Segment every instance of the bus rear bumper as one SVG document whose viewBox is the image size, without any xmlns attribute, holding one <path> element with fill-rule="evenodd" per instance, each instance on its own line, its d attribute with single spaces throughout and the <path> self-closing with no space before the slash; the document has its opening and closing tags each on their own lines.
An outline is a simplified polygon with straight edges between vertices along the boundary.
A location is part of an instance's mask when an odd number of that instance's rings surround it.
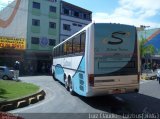
<svg viewBox="0 0 160 119">
<path fill-rule="evenodd" d="M 89 91 L 86 96 L 89 97 L 95 96 L 99 96 L 111 94 L 117 94 L 132 93 L 137 93 L 139 90 L 139 84 L 131 84 L 133 85 L 128 85 L 118 86 L 120 85 L 112 86 L 105 86 L 101 87 L 103 86 L 99 87 L 90 87 Z"/>
</svg>

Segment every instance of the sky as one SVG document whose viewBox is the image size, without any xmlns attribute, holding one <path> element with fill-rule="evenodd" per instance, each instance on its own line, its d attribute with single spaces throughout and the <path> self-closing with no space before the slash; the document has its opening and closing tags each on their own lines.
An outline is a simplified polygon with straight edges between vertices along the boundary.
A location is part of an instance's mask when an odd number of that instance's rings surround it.
<svg viewBox="0 0 160 119">
<path fill-rule="evenodd" d="M 142 25 L 146 26 L 150 26 L 150 28 L 160 28 L 160 0 L 63 0 L 65 1 L 81 7 L 86 9 L 92 11 L 92 19 L 94 22 L 113 23 L 117 23 L 133 25 L 138 27 L 138 26 Z M 5 6 L 9 2 L 14 1 L 12 0 L 0 0 L 0 8 Z"/>
</svg>

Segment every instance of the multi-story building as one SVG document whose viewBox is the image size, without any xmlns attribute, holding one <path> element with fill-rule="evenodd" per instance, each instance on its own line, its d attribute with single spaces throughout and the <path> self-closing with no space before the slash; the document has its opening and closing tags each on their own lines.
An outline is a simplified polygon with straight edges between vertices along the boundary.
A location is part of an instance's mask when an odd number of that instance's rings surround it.
<svg viewBox="0 0 160 119">
<path fill-rule="evenodd" d="M 83 28 L 86 25 L 91 22 L 91 12 L 82 8 L 60 0 L 14 0 L 13 2 L 3 9 L 0 13 L 0 65 L 6 65 L 12 68 L 16 60 L 20 61 L 21 65 L 21 73 L 39 72 L 39 73 L 48 71 L 52 63 L 52 50 L 55 45 L 69 36 Z"/>
<path fill-rule="evenodd" d="M 52 49 L 53 47 L 59 39 L 59 34 L 60 28 L 59 30 L 60 18 L 60 0 L 15 0 L 1 11 L 0 14 L 0 65 L 7 65 L 11 67 L 12 67 L 14 62 L 18 59 L 21 63 L 21 67 L 24 73 L 31 70 L 34 71 L 38 71 L 40 72 L 44 66 L 47 71 L 47 68 L 51 65 L 52 53 Z"/>
<path fill-rule="evenodd" d="M 61 23 L 60 30 L 60 41 L 58 42 L 61 42 L 78 31 L 81 30 L 81 29 L 92 21 L 92 12 L 88 10 L 82 8 L 66 2 L 62 1 L 61 4 L 61 18 L 60 25 Z"/>
<path fill-rule="evenodd" d="M 142 57 L 142 64 L 144 64 L 144 62 L 150 62 L 152 65 L 156 63 L 157 64 L 160 66 L 160 28 L 156 28 L 152 29 L 142 29 L 140 30 L 139 28 L 138 33 L 138 39 L 140 40 L 145 39 L 148 41 L 144 44 L 144 48 L 146 46 L 153 46 L 152 48 L 154 49 L 150 49 L 150 51 L 148 50 L 145 55 L 146 56 Z"/>
</svg>

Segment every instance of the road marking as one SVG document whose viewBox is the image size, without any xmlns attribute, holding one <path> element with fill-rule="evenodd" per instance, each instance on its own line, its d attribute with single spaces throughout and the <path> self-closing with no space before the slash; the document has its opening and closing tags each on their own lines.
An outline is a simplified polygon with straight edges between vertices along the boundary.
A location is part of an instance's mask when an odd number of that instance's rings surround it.
<svg viewBox="0 0 160 119">
<path fill-rule="evenodd" d="M 122 98 L 115 96 L 116 99 L 121 102 L 125 102 Z"/>
</svg>

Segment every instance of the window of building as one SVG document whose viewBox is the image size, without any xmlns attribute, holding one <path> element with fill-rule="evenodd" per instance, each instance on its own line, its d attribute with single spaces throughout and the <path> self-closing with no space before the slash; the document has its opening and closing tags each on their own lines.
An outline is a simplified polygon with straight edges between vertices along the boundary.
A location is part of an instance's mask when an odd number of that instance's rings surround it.
<svg viewBox="0 0 160 119">
<path fill-rule="evenodd" d="M 56 40 L 54 39 L 49 39 L 49 45 L 51 46 L 55 46 L 56 44 Z"/>
<path fill-rule="evenodd" d="M 56 13 L 56 7 L 52 6 L 50 6 L 49 11 L 55 13 Z"/>
<path fill-rule="evenodd" d="M 87 19 L 87 15 L 85 14 L 83 14 L 83 18 L 86 19 Z"/>
<path fill-rule="evenodd" d="M 47 1 L 53 2 L 57 2 L 57 0 L 49 0 Z"/>
<path fill-rule="evenodd" d="M 39 44 L 39 38 L 37 37 L 32 37 L 31 39 L 31 43 L 34 44 Z"/>
<path fill-rule="evenodd" d="M 56 23 L 52 22 L 49 22 L 49 28 L 56 29 Z"/>
<path fill-rule="evenodd" d="M 40 26 L 40 20 L 34 19 L 32 19 L 32 25 L 35 26 Z"/>
<path fill-rule="evenodd" d="M 69 9 L 64 8 L 63 11 L 65 15 L 69 15 Z"/>
<path fill-rule="evenodd" d="M 89 20 L 91 20 L 91 15 L 89 14 L 83 14 L 83 18 Z"/>
<path fill-rule="evenodd" d="M 85 17 L 89 20 L 91 19 L 89 14 Z"/>
<path fill-rule="evenodd" d="M 80 24 L 77 25 L 80 27 L 82 27 L 82 25 Z"/>
<path fill-rule="evenodd" d="M 70 25 L 66 24 L 63 24 L 63 30 L 65 30 L 70 31 L 71 29 Z"/>
<path fill-rule="evenodd" d="M 72 24 L 73 26 L 77 26 L 77 24 L 75 23 Z"/>
<path fill-rule="evenodd" d="M 76 11 L 75 10 L 74 15 L 75 17 L 79 17 L 80 13 Z"/>
<path fill-rule="evenodd" d="M 32 5 L 32 7 L 36 9 L 40 9 L 40 3 L 36 2 L 33 2 Z"/>
</svg>

